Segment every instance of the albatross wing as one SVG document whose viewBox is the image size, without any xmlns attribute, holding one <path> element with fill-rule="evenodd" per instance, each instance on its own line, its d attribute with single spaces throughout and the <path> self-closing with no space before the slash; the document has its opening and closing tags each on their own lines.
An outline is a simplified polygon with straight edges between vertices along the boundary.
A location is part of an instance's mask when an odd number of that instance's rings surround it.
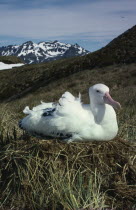
<svg viewBox="0 0 136 210">
<path fill-rule="evenodd" d="M 82 104 L 80 100 L 80 94 L 78 98 L 76 98 L 70 93 L 69 92 L 65 92 L 59 100 L 59 103 L 55 105 L 49 103 L 42 104 L 36 107 L 34 107 L 31 111 L 28 106 L 24 109 L 24 113 L 29 115 L 19 122 L 19 126 L 23 129 L 27 131 L 29 133 L 35 136 L 42 137 L 46 137 L 59 138 L 63 139 L 72 138 L 72 136 L 79 135 L 84 126 L 86 126 L 87 122 L 89 123 L 90 118 L 88 115 L 88 111 L 85 110 L 82 106 Z M 49 108 L 46 108 L 47 106 L 49 104 Z M 46 109 L 40 109 L 44 107 Z"/>
</svg>

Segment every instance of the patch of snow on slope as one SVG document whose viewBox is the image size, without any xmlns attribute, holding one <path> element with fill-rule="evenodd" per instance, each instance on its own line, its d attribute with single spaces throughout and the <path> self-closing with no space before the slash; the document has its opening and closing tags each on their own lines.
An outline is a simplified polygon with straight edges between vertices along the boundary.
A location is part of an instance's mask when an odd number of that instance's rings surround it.
<svg viewBox="0 0 136 210">
<path fill-rule="evenodd" d="M 0 70 L 11 69 L 14 67 L 19 67 L 23 65 L 25 65 L 21 63 L 15 64 L 6 64 L 2 62 L 0 62 Z"/>
</svg>

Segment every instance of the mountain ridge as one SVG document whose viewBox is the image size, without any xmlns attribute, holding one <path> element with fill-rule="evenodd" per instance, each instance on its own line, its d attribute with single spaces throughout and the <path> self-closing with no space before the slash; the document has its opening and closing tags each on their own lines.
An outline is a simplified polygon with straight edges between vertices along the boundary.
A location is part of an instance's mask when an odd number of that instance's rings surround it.
<svg viewBox="0 0 136 210">
<path fill-rule="evenodd" d="M 19 45 L 11 45 L 0 47 L 0 56 L 16 56 L 22 59 L 24 63 L 28 64 L 39 63 L 47 62 L 64 58 L 67 58 L 77 56 L 82 56 L 90 52 L 86 50 L 78 45 L 77 43 L 73 45 L 71 44 L 66 44 L 56 40 L 52 42 L 48 42 L 42 41 L 44 42 L 35 43 L 31 41 L 24 42 L 23 44 Z"/>
<path fill-rule="evenodd" d="M 91 72 L 94 68 L 100 68 L 99 71 L 107 66 L 118 64 L 116 65 L 122 65 L 121 70 L 122 73 L 113 70 L 107 71 L 109 70 L 102 70 L 103 74 L 112 75 L 110 78 L 116 77 L 118 75 L 119 84 L 123 77 L 124 79 L 123 85 L 129 83 L 128 79 L 132 80 L 133 85 L 136 84 L 135 77 L 136 73 L 134 67 L 126 71 L 123 65 L 127 65 L 132 63 L 136 63 L 136 25 L 129 30 L 122 34 L 111 42 L 108 45 L 97 51 L 84 56 L 65 59 L 45 63 L 26 65 L 9 71 L 1 71 L 0 74 L 1 81 L 0 84 L 0 100 L 3 101 L 8 99 L 20 97 L 24 94 L 26 94 L 34 91 L 41 87 L 44 87 L 53 82 L 63 78 L 68 78 L 69 75 L 78 74 L 76 73 L 88 70 Z M 69 84 L 71 81 L 68 79 Z"/>
</svg>

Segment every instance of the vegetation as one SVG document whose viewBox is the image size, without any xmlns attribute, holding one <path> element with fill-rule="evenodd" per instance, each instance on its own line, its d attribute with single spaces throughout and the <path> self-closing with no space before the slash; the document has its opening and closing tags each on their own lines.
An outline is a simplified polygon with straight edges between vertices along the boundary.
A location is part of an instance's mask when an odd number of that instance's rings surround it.
<svg viewBox="0 0 136 210">
<path fill-rule="evenodd" d="M 23 63 L 23 61 L 19 58 L 15 56 L 0 56 L 0 62 L 2 62 L 6 64 L 10 64 Z"/>
<path fill-rule="evenodd" d="M 135 142 L 136 138 L 136 129 L 135 125 L 136 113 L 136 91 L 133 79 L 126 81 L 119 79 L 115 82 L 117 78 L 116 73 L 124 71 L 127 75 L 128 69 L 133 72 L 135 68 L 135 63 L 128 65 L 117 65 L 99 69 L 89 70 L 79 72 L 53 82 L 42 88 L 21 98 L 8 102 L 1 103 L 1 142 L 0 163 L 2 167 L 0 172 L 1 176 L 0 188 L 1 200 L 1 208 L 5 210 L 10 209 L 41 209 L 95 209 L 125 209 L 130 210 L 136 208 L 136 165 L 135 152 L 136 146 Z M 22 111 L 26 105 L 34 106 L 39 104 L 40 100 L 49 101 L 56 101 L 65 90 L 69 90 L 76 95 L 80 89 L 82 96 L 84 102 L 88 102 L 88 86 L 97 82 L 103 82 L 111 87 L 111 95 L 122 104 L 122 110 L 118 112 L 119 130 L 119 134 L 115 140 L 108 142 L 73 143 L 68 145 L 61 142 L 37 139 L 24 134 L 18 127 L 18 120 L 24 116 Z"/>
<path fill-rule="evenodd" d="M 94 209 L 99 210 L 113 209 L 122 210 L 132 210 L 136 209 L 136 145 L 136 127 L 135 123 L 136 115 L 136 65 L 133 59 L 134 52 L 131 48 L 127 48 L 132 41 L 132 37 L 129 35 L 134 35 L 136 27 L 120 36 L 120 43 L 118 38 L 107 46 L 101 50 L 83 57 L 57 61 L 45 64 L 30 65 L 26 65 L 16 69 L 3 71 L 0 72 L 0 101 L 0 165 L 0 210 L 24 210 L 28 209 L 45 210 L 51 209 L 56 210 L 90 210 Z M 122 109 L 117 112 L 119 131 L 118 135 L 114 140 L 107 142 L 74 143 L 68 144 L 54 140 L 50 141 L 47 139 L 39 139 L 29 136 L 18 128 L 18 120 L 24 117 L 22 111 L 27 104 L 31 107 L 39 104 L 41 100 L 48 102 L 51 101 L 57 101 L 61 94 L 67 90 L 76 95 L 81 91 L 82 99 L 83 103 L 88 103 L 88 88 L 95 83 L 104 83 L 110 87 L 111 95 L 122 104 Z M 126 44 L 126 49 L 130 50 L 129 57 L 124 53 L 125 63 L 121 60 L 115 59 L 114 54 L 117 50 L 122 49 L 124 41 Z M 108 54 L 112 53 L 111 59 L 105 55 L 103 58 L 99 55 L 108 49 Z"/>
<path fill-rule="evenodd" d="M 135 157 L 135 146 L 117 139 L 111 142 L 89 143 L 74 143 L 69 145 L 57 142 L 53 142 L 26 138 L 19 141 L 17 141 L 15 136 L 11 141 L 11 135 L 8 142 L 1 144 L 0 162 L 1 166 L 1 181 L 0 185 L 1 197 L 1 208 L 4 209 L 70 209 L 106 209 L 106 207 L 112 209 L 135 209 L 136 202 L 136 190 L 135 186 L 136 172 L 134 167 Z"/>
<path fill-rule="evenodd" d="M 89 54 L 85 56 L 55 61 L 53 62 L 37 64 L 29 65 L 25 65 L 22 67 L 16 68 L 11 71 L 0 71 L 0 78 L 1 81 L 0 86 L 0 100 L 10 99 L 10 100 L 23 95 L 34 91 L 41 87 L 44 87 L 51 82 L 53 82 L 61 78 L 65 78 L 70 75 L 83 71 L 88 70 L 92 70 L 93 68 L 104 67 L 109 65 L 120 64 L 124 64 L 135 63 L 136 59 L 136 26 L 135 26 L 129 30 L 115 39 L 105 47 L 95 52 Z M 135 72 L 132 72 L 132 77 L 135 76 Z M 126 74 L 124 71 L 122 74 Z M 120 79 L 120 73 L 118 77 Z"/>
</svg>

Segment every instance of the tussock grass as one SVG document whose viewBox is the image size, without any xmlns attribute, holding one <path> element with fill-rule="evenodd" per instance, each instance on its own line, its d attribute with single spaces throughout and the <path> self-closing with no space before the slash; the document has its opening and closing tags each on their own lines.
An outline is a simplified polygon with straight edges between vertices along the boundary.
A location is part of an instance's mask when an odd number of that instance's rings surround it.
<svg viewBox="0 0 136 210">
<path fill-rule="evenodd" d="M 120 89 L 118 94 L 114 89 L 115 97 L 120 97 L 119 101 L 123 101 L 123 109 L 118 113 L 119 129 L 119 134 L 115 140 L 107 142 L 73 143 L 68 145 L 64 143 L 55 140 L 51 141 L 38 139 L 31 137 L 24 133 L 19 129 L 17 124 L 19 119 L 23 117 L 22 110 L 25 104 L 35 105 L 42 95 L 42 93 L 38 98 L 33 96 L 10 103 L 6 104 L 1 104 L 1 123 L 0 144 L 1 148 L 0 155 L 0 181 L 1 209 L 5 210 L 10 209 L 21 210 L 30 209 L 67 209 L 71 210 L 76 209 L 85 209 L 87 210 L 96 209 L 100 210 L 105 209 L 124 209 L 129 210 L 136 208 L 136 146 L 135 142 L 136 138 L 135 116 L 136 118 L 135 95 L 135 91 L 130 87 L 126 89 Z M 87 101 L 86 96 L 83 96 Z"/>
<path fill-rule="evenodd" d="M 129 65 L 119 65 L 109 66 L 105 68 L 99 68 L 92 70 L 88 70 L 81 72 L 76 73 L 71 75 L 66 78 L 62 78 L 54 82 L 50 82 L 49 84 L 44 87 L 42 87 L 36 91 L 27 95 L 23 97 L 7 103 L 1 103 L 0 108 L 3 118 L 2 123 L 7 131 L 12 133 L 15 126 L 16 131 L 20 133 L 20 129 L 18 127 L 18 120 L 24 117 L 22 110 L 29 104 L 30 108 L 39 104 L 41 100 L 45 102 L 50 102 L 52 101 L 57 102 L 60 97 L 65 91 L 69 91 L 76 96 L 78 96 L 80 90 L 81 94 L 83 103 L 89 103 L 88 89 L 92 85 L 98 83 L 104 83 L 110 87 L 111 94 L 113 98 L 121 103 L 122 108 L 120 111 L 116 110 L 118 116 L 119 130 L 119 137 L 126 140 L 135 141 L 136 139 L 136 125 L 135 121 L 136 117 L 136 92 L 135 77 L 130 77 L 126 80 L 124 75 L 131 75 L 131 72 L 135 72 L 136 64 L 131 64 Z"/>
<path fill-rule="evenodd" d="M 102 210 L 110 209 L 125 210 L 132 210 L 136 209 L 136 129 L 135 121 L 136 117 L 136 70 L 135 57 L 136 39 L 136 25 L 134 27 L 115 39 L 105 47 L 93 53 L 80 57 L 56 61 L 50 63 L 33 65 L 27 65 L 8 71 L 1 71 L 0 74 L 0 110 L 0 206 L 0 210 L 51 210 L 95 210 L 93 209 Z M 41 100 L 46 101 L 57 101 L 61 94 L 67 90 L 76 95 L 81 91 L 84 103 L 88 103 L 88 88 L 92 85 L 98 83 L 104 83 L 109 86 L 113 97 L 122 104 L 122 110 L 118 112 L 119 134 L 113 141 L 105 142 L 76 143 L 66 144 L 61 142 L 36 139 L 22 132 L 18 127 L 18 120 L 23 117 L 22 111 L 26 105 L 32 107 L 38 104 Z M 19 62 L 14 58 L 7 58 L 1 57 L 0 59 L 11 59 L 4 62 Z"/>
<path fill-rule="evenodd" d="M 50 141 L 38 140 L 34 138 L 29 138 L 24 135 L 20 141 L 18 141 L 12 136 L 8 142 L 1 141 L 0 164 L 1 164 L 0 174 L 1 178 L 0 186 L 1 202 L 1 208 L 5 209 L 9 208 L 18 209 L 100 209 L 110 208 L 124 209 L 130 209 L 134 208 L 136 199 L 136 160 L 135 153 L 136 145 L 117 139 L 110 142 L 74 143 L 69 145 L 55 141 Z"/>
<path fill-rule="evenodd" d="M 4 210 L 11 209 L 19 210 L 20 209 L 39 209 L 84 209 L 88 210 L 95 209 L 136 209 L 136 144 L 123 138 L 128 136 L 132 141 L 135 136 L 128 132 L 128 125 L 126 125 L 120 124 L 120 129 L 119 137 L 112 141 L 108 142 L 73 143 L 68 145 L 64 143 L 55 140 L 51 141 L 37 139 L 29 136 L 18 129 L 13 122 L 12 129 L 8 130 L 5 123 L 4 129 L 0 134 L 0 167 L 0 208 Z M 9 117 L 13 118 L 13 114 Z"/>
<path fill-rule="evenodd" d="M 36 209 L 39 210 L 58 209 L 71 210 L 75 209 L 82 210 L 90 210 L 94 209 L 101 210 L 106 209 L 129 210 L 136 209 L 136 146 L 135 142 L 136 138 L 136 127 L 135 123 L 136 115 L 136 86 L 134 74 L 135 70 L 135 63 L 128 65 L 115 65 L 104 68 L 91 70 L 85 70 L 54 81 L 21 98 L 8 102 L 4 102 L 0 104 L 0 179 L 0 209 L 5 210 L 11 209 L 16 210 Z M 88 103 L 88 87 L 96 83 L 105 83 L 110 87 L 112 96 L 121 103 L 122 109 L 117 113 L 119 128 L 119 133 L 115 140 L 107 142 L 73 143 L 68 145 L 61 142 L 44 140 L 37 139 L 29 136 L 21 131 L 18 127 L 18 120 L 24 117 L 22 111 L 27 104 L 31 107 L 38 105 L 41 100 L 46 102 L 53 101 L 57 101 L 61 94 L 67 90 L 77 95 L 81 89 L 82 99 L 84 103 Z"/>
<path fill-rule="evenodd" d="M 109 79 L 107 76 L 108 72 L 99 74 L 97 68 L 94 76 L 89 71 L 81 72 L 59 80 L 26 96 L 11 102 L 0 104 L 1 115 L 0 116 L 0 194 L 0 209 L 5 210 L 12 209 L 16 210 L 35 209 L 39 210 L 54 209 L 63 209 L 67 210 L 80 209 L 90 210 L 95 209 L 99 210 L 108 209 L 119 209 L 131 210 L 136 208 L 136 146 L 135 142 L 136 138 L 136 128 L 135 124 L 136 114 L 136 90 L 132 79 L 125 88 L 125 83 L 121 82 L 116 84 L 111 82 L 108 83 Z M 24 116 L 22 111 L 26 105 L 34 106 L 39 104 L 40 100 L 49 101 L 56 101 L 66 89 L 78 96 L 78 92 L 81 88 L 82 99 L 85 103 L 89 103 L 87 91 L 92 82 L 94 83 L 103 82 L 111 87 L 112 96 L 121 103 L 122 109 L 117 113 L 119 128 L 119 133 L 115 140 L 107 142 L 73 143 L 68 145 L 61 142 L 44 140 L 37 139 L 29 136 L 21 131 L 18 127 L 18 120 Z M 116 66 L 112 70 L 121 71 L 120 67 Z M 132 72 L 136 66 L 130 65 Z M 106 68 L 110 70 L 111 66 Z"/>
</svg>

